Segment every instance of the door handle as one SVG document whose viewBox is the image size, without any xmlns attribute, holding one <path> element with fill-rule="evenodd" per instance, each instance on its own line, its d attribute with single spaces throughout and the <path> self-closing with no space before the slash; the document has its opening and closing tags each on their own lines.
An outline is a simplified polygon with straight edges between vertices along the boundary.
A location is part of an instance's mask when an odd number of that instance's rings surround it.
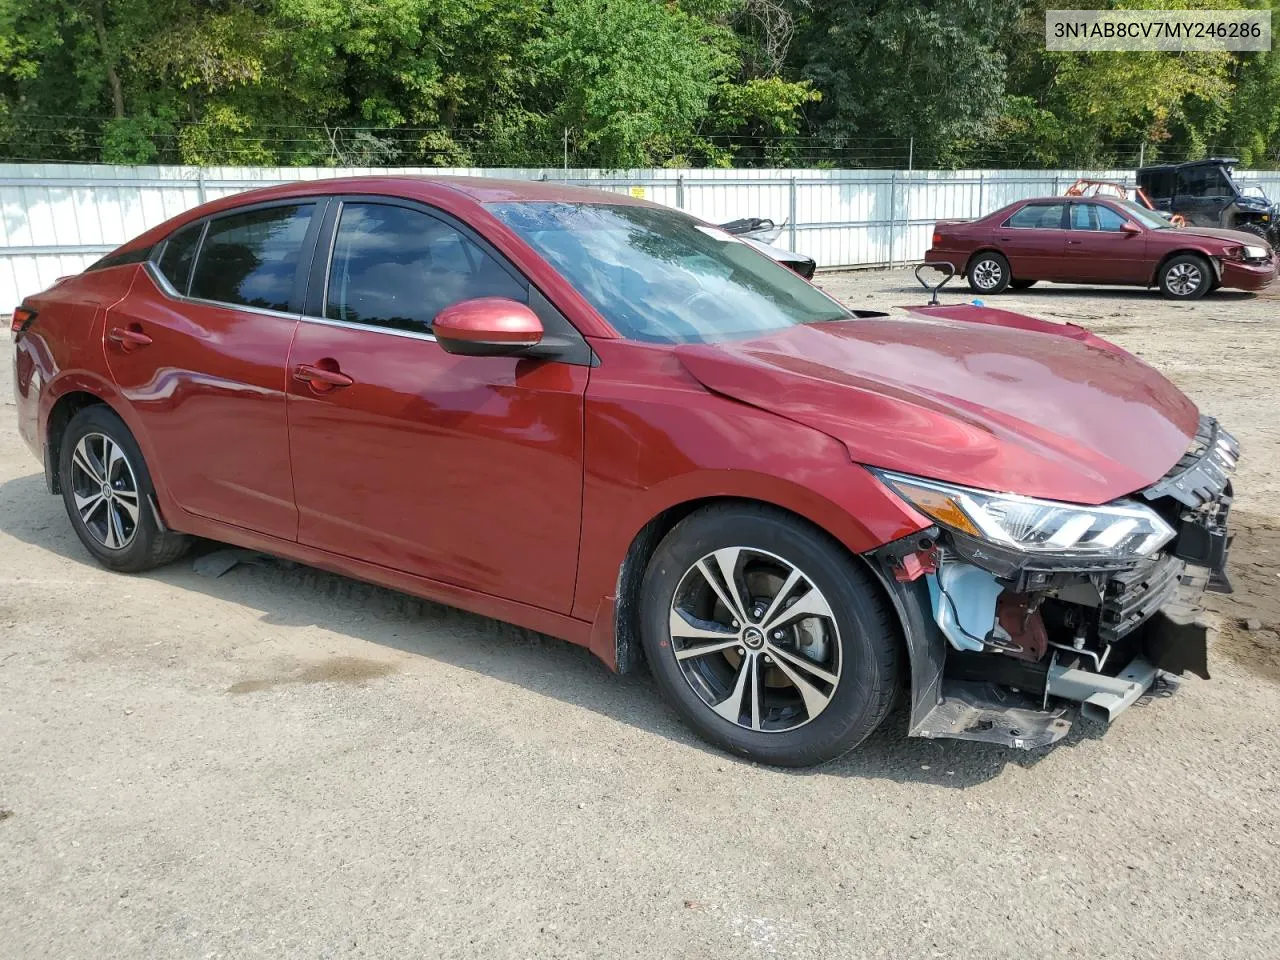
<svg viewBox="0 0 1280 960">
<path fill-rule="evenodd" d="M 125 349 L 131 349 L 152 344 L 154 340 L 139 329 L 114 327 L 110 329 L 107 335 L 110 340 L 121 345 Z"/>
<path fill-rule="evenodd" d="M 1078 245 L 1083 244 L 1081 240 L 1069 239 L 1066 241 L 1068 245 Z"/>
<path fill-rule="evenodd" d="M 293 376 L 296 381 L 310 384 L 315 389 L 329 389 L 349 386 L 355 383 L 353 379 L 337 370 L 333 370 L 318 366 L 305 364 L 296 366 Z"/>
</svg>

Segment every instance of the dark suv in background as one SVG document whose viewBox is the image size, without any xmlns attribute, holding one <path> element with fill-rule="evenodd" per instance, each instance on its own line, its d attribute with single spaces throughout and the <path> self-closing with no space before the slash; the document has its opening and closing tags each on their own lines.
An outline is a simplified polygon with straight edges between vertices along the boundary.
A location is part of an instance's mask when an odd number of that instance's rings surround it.
<svg viewBox="0 0 1280 960">
<path fill-rule="evenodd" d="M 1242 187 L 1232 177 L 1232 166 L 1238 162 L 1235 158 L 1209 158 L 1192 162 L 1144 167 L 1137 171 L 1138 184 L 1160 211 L 1183 216 L 1190 225 L 1231 229 L 1253 233 L 1269 242 L 1272 247 L 1280 249 L 1280 206 L 1273 204 L 1260 188 L 1252 185 Z"/>
</svg>

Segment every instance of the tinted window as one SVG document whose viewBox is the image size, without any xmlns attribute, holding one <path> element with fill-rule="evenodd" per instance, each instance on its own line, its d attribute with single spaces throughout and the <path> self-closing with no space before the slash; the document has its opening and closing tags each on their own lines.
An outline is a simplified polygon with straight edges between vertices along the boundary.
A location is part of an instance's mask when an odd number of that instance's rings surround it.
<svg viewBox="0 0 1280 960">
<path fill-rule="evenodd" d="M 1194 197 L 1204 197 L 1229 195 L 1231 191 L 1225 178 L 1219 168 L 1212 166 L 1203 166 L 1184 169 L 1178 172 L 1178 193 Z"/>
<path fill-rule="evenodd" d="M 1064 204 L 1031 204 L 1024 207 L 1015 213 L 1003 224 L 1008 227 L 1050 229 L 1060 228 Z"/>
<path fill-rule="evenodd" d="M 190 295 L 197 298 L 284 311 L 288 309 L 302 247 L 313 210 L 313 204 L 265 208 L 219 218 L 210 222 L 192 278 Z"/>
<path fill-rule="evenodd" d="M 1116 232 L 1121 230 L 1126 220 L 1110 208 L 1097 204 L 1084 204 L 1079 203 L 1071 205 L 1071 227 L 1076 230 L 1086 230 Z"/>
<path fill-rule="evenodd" d="M 327 289 L 326 318 L 415 331 L 428 331 L 438 311 L 460 301 L 478 297 L 503 297 L 526 302 L 527 287 L 465 235 L 433 216 L 404 207 L 372 203 L 347 203 L 343 206 L 335 239 Z"/>
<path fill-rule="evenodd" d="M 203 221 L 183 228 L 169 237 L 157 265 L 160 271 L 179 293 L 186 294 L 193 259 L 204 225 Z"/>
<path fill-rule="evenodd" d="M 489 209 L 518 233 L 549 262 L 626 338 L 656 342 L 700 342 L 756 335 L 806 323 L 850 318 L 849 311 L 785 267 L 721 230 L 702 224 L 679 211 L 636 205 L 529 202 L 491 205 Z"/>
<path fill-rule="evenodd" d="M 1174 174 L 1171 169 L 1159 169 L 1145 172 L 1139 176 L 1140 185 L 1152 199 L 1167 199 L 1173 196 Z"/>
</svg>

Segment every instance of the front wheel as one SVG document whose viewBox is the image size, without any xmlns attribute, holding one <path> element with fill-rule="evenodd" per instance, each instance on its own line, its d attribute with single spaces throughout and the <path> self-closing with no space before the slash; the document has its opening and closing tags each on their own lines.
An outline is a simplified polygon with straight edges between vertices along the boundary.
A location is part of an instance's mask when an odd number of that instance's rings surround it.
<svg viewBox="0 0 1280 960">
<path fill-rule="evenodd" d="M 1007 259 L 1001 254 L 994 252 L 985 252 L 976 256 L 970 264 L 967 273 L 967 279 L 972 291 L 985 294 L 997 294 L 1002 292 L 1010 285 L 1011 273 Z"/>
<path fill-rule="evenodd" d="M 1166 298 L 1178 300 L 1195 300 L 1204 296 L 1211 288 L 1216 278 L 1208 262 L 1202 257 L 1192 254 L 1182 254 L 1171 259 L 1161 267 L 1159 277 L 1160 290 Z"/>
<path fill-rule="evenodd" d="M 653 673 L 664 694 L 688 724 L 704 738 L 725 749 L 771 765 L 806 766 L 835 758 L 856 746 L 876 728 L 889 710 L 898 684 L 899 643 L 889 605 L 868 571 L 827 536 L 778 511 L 746 504 L 702 509 L 679 523 L 659 545 L 643 578 L 641 604 L 642 641 Z"/>
<path fill-rule="evenodd" d="M 140 572 L 175 560 L 188 548 L 188 537 L 163 529 L 153 508 L 154 489 L 139 447 L 122 420 L 106 405 L 94 405 L 81 410 L 70 420 L 63 434 L 59 457 L 59 475 L 64 503 L 73 527 L 84 546 L 102 565 L 120 572 Z"/>
</svg>

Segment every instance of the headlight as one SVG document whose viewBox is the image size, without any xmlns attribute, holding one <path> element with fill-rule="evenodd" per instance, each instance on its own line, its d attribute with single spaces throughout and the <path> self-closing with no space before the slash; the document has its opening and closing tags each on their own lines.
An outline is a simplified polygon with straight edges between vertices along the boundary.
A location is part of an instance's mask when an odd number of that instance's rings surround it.
<svg viewBox="0 0 1280 960">
<path fill-rule="evenodd" d="M 1265 247 L 1247 245 L 1243 247 L 1244 258 L 1249 259 L 1266 259 L 1268 252 Z"/>
<path fill-rule="evenodd" d="M 886 471 L 875 471 L 879 477 L 915 508 L 949 530 L 1034 558 L 1062 557 L 1084 560 L 1134 560 L 1152 554 L 1171 539 L 1176 532 L 1151 508 L 1128 501 L 1098 506 L 1088 506 L 984 491 Z"/>
</svg>

